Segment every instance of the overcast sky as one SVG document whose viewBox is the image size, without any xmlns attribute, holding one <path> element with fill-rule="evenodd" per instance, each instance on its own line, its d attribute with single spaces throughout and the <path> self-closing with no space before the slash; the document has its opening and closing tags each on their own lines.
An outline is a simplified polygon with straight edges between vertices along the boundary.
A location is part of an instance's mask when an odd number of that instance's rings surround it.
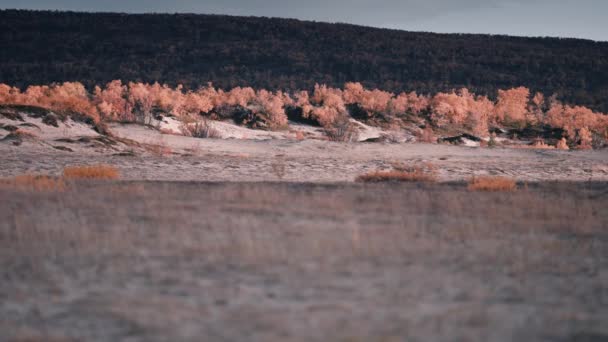
<svg viewBox="0 0 608 342">
<path fill-rule="evenodd" d="M 0 0 L 0 8 L 50 9 L 57 10 L 131 12 L 139 13 L 148 12 L 161 12 L 168 13 L 181 12 L 282 17 L 332 22 L 343 22 L 373 26 L 419 31 L 504 34 L 526 36 L 539 36 L 572 37 L 608 41 L 608 0 L 300 0 L 296 1 L 290 0 Z"/>
</svg>

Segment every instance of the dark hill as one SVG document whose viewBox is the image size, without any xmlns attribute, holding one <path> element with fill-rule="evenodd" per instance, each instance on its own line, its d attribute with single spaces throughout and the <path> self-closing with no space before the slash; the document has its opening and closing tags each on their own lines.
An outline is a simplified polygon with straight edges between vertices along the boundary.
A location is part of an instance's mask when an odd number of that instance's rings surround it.
<svg viewBox="0 0 608 342">
<path fill-rule="evenodd" d="M 169 14 L 140 15 L 6 10 L 0 13 L 0 82 L 20 86 L 65 81 L 80 81 L 89 87 L 115 79 L 176 84 L 194 87 L 211 81 L 219 87 L 246 86 L 289 89 L 310 88 L 317 82 L 339 87 L 346 81 L 361 81 L 364 85 L 392 91 L 416 90 L 425 94 L 464 86 L 480 93 L 493 95 L 496 89 L 522 85 L 549 94 L 557 93 L 565 101 L 608 112 L 608 43 L 574 39 L 528 38 L 503 36 L 419 33 L 342 24 L 331 24 L 285 19 L 207 15 Z"/>
</svg>

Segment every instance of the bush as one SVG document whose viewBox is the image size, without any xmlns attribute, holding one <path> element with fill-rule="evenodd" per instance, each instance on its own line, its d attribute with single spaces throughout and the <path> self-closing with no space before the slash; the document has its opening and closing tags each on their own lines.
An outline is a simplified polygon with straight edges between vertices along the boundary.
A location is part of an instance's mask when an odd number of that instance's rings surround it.
<svg viewBox="0 0 608 342">
<path fill-rule="evenodd" d="M 435 167 L 431 164 L 426 164 L 409 166 L 401 164 L 393 164 L 394 170 L 388 171 L 377 171 L 358 176 L 356 179 L 357 182 L 437 182 L 437 172 Z"/>
<path fill-rule="evenodd" d="M 350 122 L 347 118 L 340 118 L 334 122 L 331 126 L 324 128 L 324 131 L 330 141 L 339 142 L 350 142 L 357 141 L 359 134 L 357 130 Z"/>
<path fill-rule="evenodd" d="M 398 171 L 394 170 L 392 171 L 377 171 L 358 176 L 356 180 L 358 182 L 372 183 L 383 182 L 434 182 L 437 180 L 434 176 L 422 173 L 408 172 Z"/>
<path fill-rule="evenodd" d="M 195 124 L 186 124 L 182 125 L 181 130 L 183 135 L 191 137 L 202 138 L 221 138 L 221 133 L 217 130 L 206 120 L 196 122 Z"/>
<path fill-rule="evenodd" d="M 473 191 L 492 191 L 496 192 L 503 191 L 513 191 L 517 189 L 516 181 L 512 179 L 504 177 L 490 176 L 483 176 L 481 177 L 475 177 L 470 180 L 468 184 L 468 190 Z"/>
<path fill-rule="evenodd" d="M 569 150 L 569 145 L 568 147 L 567 142 L 565 138 L 563 138 L 559 140 L 556 145 L 556 148 L 562 150 Z"/>
<path fill-rule="evenodd" d="M 119 174 L 118 170 L 114 167 L 106 165 L 93 165 L 89 166 L 80 166 L 66 167 L 63 171 L 63 177 L 67 179 L 118 179 L 120 175 Z"/>
<path fill-rule="evenodd" d="M 419 139 L 420 142 L 431 143 L 435 143 L 437 142 L 437 138 L 434 133 L 432 129 L 428 124 L 418 135 Z"/>
</svg>

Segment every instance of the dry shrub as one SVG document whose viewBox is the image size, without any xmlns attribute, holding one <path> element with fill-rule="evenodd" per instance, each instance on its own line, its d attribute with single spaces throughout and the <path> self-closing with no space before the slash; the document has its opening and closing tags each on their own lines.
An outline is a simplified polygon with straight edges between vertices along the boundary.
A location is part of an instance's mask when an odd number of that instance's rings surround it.
<svg viewBox="0 0 608 342">
<path fill-rule="evenodd" d="M 275 176 L 279 179 L 283 179 L 286 173 L 286 169 L 285 160 L 281 158 L 277 158 L 271 165 L 272 171 Z"/>
<path fill-rule="evenodd" d="M 556 145 L 556 148 L 562 150 L 569 150 L 569 145 L 568 147 L 567 140 L 564 138 L 563 138 L 559 140 Z"/>
<path fill-rule="evenodd" d="M 555 147 L 551 145 L 546 144 L 544 140 L 542 139 L 538 139 L 534 141 L 534 142 L 531 146 L 536 149 L 554 149 Z"/>
<path fill-rule="evenodd" d="M 162 157 L 166 157 L 172 155 L 173 151 L 169 145 L 161 135 L 156 141 L 150 141 L 149 143 L 141 144 L 141 146 L 151 153 L 156 156 Z"/>
<path fill-rule="evenodd" d="M 557 147 L 550 145 L 546 144 L 543 139 L 536 139 L 532 144 L 528 145 L 516 145 L 512 146 L 515 148 L 526 149 L 554 149 Z"/>
<path fill-rule="evenodd" d="M 393 170 L 391 171 L 377 171 L 364 174 L 357 177 L 356 180 L 358 182 L 373 183 L 378 182 L 435 182 L 436 178 L 433 176 L 425 173 L 407 172 Z"/>
<path fill-rule="evenodd" d="M 492 176 L 482 176 L 480 177 L 474 177 L 469 181 L 468 186 L 468 190 L 473 191 L 493 191 L 497 192 L 506 191 L 513 191 L 517 189 L 516 181 L 512 179 L 504 177 Z"/>
<path fill-rule="evenodd" d="M 357 141 L 359 133 L 356 127 L 346 118 L 340 118 L 334 122 L 331 126 L 323 128 L 326 134 L 330 141 L 339 142 L 350 142 Z"/>
<path fill-rule="evenodd" d="M 191 137 L 202 138 L 210 138 L 217 139 L 221 138 L 221 133 L 216 129 L 206 120 L 202 120 L 197 122 L 193 124 L 185 124 L 181 126 L 181 130 L 183 135 Z"/>
<path fill-rule="evenodd" d="M 14 134 L 21 137 L 28 138 L 37 138 L 37 136 L 33 133 L 21 129 L 18 129 L 12 133 Z"/>
<path fill-rule="evenodd" d="M 304 140 L 305 138 L 305 136 L 304 132 L 297 130 L 295 132 L 295 139 L 298 140 Z"/>
<path fill-rule="evenodd" d="M 431 127 L 427 125 L 419 134 L 419 141 L 427 143 L 435 143 L 437 142 L 437 138 L 434 133 Z"/>
<path fill-rule="evenodd" d="M 173 152 L 171 148 L 166 144 L 165 143 L 161 143 L 159 144 L 154 144 L 146 145 L 145 147 L 148 151 L 157 156 L 161 157 L 165 157 L 171 155 Z"/>
<path fill-rule="evenodd" d="M 63 177 L 67 179 L 118 179 L 120 175 L 116 168 L 108 165 L 103 165 L 80 166 L 66 167 L 63 171 Z"/>
<path fill-rule="evenodd" d="M 376 171 L 361 175 L 356 178 L 356 181 L 361 182 L 437 182 L 437 172 L 435 166 L 429 163 L 408 166 L 404 164 L 393 163 L 394 170 L 388 171 Z"/>
<path fill-rule="evenodd" d="M 148 150 L 148 151 L 156 156 L 163 157 L 169 156 L 174 153 L 173 152 L 169 146 L 164 142 L 160 142 L 159 144 L 151 144 L 143 146 Z"/>
<path fill-rule="evenodd" d="M 43 175 L 36 175 L 26 174 L 24 175 L 20 175 L 13 178 L 4 180 L 0 182 L 0 184 L 7 186 L 13 187 L 18 189 L 36 191 L 61 191 L 65 190 L 65 185 L 64 180 L 60 178 Z"/>
</svg>

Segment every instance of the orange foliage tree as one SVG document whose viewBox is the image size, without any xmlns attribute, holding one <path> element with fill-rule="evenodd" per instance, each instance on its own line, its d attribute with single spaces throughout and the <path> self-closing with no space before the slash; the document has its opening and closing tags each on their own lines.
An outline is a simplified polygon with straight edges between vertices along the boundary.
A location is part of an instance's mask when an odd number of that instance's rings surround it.
<svg viewBox="0 0 608 342">
<path fill-rule="evenodd" d="M 157 83 L 149 84 L 132 82 L 125 85 L 119 79 L 97 88 L 90 94 L 81 83 L 75 82 L 29 87 L 23 92 L 18 88 L 0 83 L 0 104 L 17 104 L 43 107 L 66 115 L 84 115 L 96 122 L 100 120 L 137 121 L 148 122 L 155 110 L 178 117 L 210 115 L 225 107 L 227 114 L 218 117 L 230 117 L 238 108 L 245 109 L 259 120 L 265 121 L 266 128 L 277 129 L 287 126 L 286 106 L 301 107 L 303 117 L 314 120 L 324 127 L 330 128 L 338 122 L 348 122 L 349 105 L 356 105 L 370 117 L 376 116 L 395 117 L 405 115 L 428 115 L 435 126 L 453 125 L 470 131 L 479 136 L 488 137 L 488 125 L 547 125 L 564 130 L 571 146 L 578 144 L 580 148 L 590 148 L 594 136 L 602 136 L 608 140 L 608 116 L 585 107 L 564 105 L 553 96 L 547 99 L 539 92 L 531 98 L 529 89 L 522 87 L 498 91 L 498 101 L 494 102 L 485 96 L 478 96 L 465 89 L 430 96 L 419 95 L 415 92 L 396 94 L 376 89 L 372 90 L 365 89 L 360 83 L 345 83 L 344 90 L 317 84 L 312 94 L 302 90 L 291 94 L 280 91 L 256 90 L 249 87 L 237 87 L 227 91 L 214 88 L 212 84 L 195 90 L 184 90 L 182 86 L 171 87 Z"/>
<path fill-rule="evenodd" d="M 498 99 L 495 108 L 495 115 L 494 120 L 498 123 L 521 124 L 525 123 L 528 116 L 528 105 L 530 93 L 529 89 L 524 87 L 520 87 L 507 90 L 498 90 Z"/>
</svg>

